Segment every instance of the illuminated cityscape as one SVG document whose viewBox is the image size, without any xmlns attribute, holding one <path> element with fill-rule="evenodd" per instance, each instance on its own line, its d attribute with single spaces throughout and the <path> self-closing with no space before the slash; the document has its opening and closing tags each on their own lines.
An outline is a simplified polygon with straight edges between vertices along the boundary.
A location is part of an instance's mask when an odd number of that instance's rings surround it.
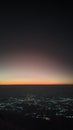
<svg viewBox="0 0 73 130">
<path fill-rule="evenodd" d="M 32 116 L 30 117 L 35 118 L 39 119 L 37 118 L 48 120 L 50 120 L 55 117 L 73 118 L 73 98 L 61 97 L 58 98 L 54 97 L 46 97 L 35 95 L 26 95 L 23 97 L 14 97 L 0 98 L 0 111 L 15 111 L 21 113 L 23 113 L 25 117 L 27 117 Z"/>
</svg>

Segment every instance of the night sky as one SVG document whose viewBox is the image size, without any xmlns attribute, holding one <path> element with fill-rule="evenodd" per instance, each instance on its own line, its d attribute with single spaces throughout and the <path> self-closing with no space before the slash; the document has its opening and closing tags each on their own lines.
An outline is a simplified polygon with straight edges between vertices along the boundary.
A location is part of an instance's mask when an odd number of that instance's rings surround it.
<svg viewBox="0 0 73 130">
<path fill-rule="evenodd" d="M 30 2 L 26 3 L 22 6 L 11 6 L 5 5 L 1 6 L 0 11 L 0 84 L 73 84 L 73 15 L 72 11 L 71 4 L 66 5 L 66 3 L 57 3 L 59 4 L 54 3 L 50 4 L 51 3 L 39 3 L 41 2 L 33 3 Z"/>
</svg>

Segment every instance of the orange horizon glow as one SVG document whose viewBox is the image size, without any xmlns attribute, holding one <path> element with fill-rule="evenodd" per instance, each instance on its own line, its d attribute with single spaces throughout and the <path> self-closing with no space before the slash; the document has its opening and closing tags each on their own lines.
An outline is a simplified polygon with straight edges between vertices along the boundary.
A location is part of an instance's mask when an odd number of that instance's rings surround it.
<svg viewBox="0 0 73 130">
<path fill-rule="evenodd" d="M 28 53 L 28 54 L 25 55 L 23 54 L 12 55 L 12 57 L 9 55 L 3 63 L 1 67 L 0 65 L 0 85 L 20 85 L 18 84 L 25 85 L 52 85 L 61 84 L 59 85 L 64 84 L 73 84 L 73 73 L 69 71 L 69 67 L 68 69 L 64 64 L 59 62 L 60 61 L 56 61 L 53 57 L 53 59 L 49 58 L 47 59 L 44 55 L 44 57 L 39 54 L 35 54 L 33 55 Z"/>
<path fill-rule="evenodd" d="M 66 82 L 56 81 L 42 80 L 28 80 L 30 81 L 26 80 L 13 80 L 11 81 L 0 81 L 0 85 L 56 85 L 69 84 L 73 84 L 73 82 Z"/>
</svg>

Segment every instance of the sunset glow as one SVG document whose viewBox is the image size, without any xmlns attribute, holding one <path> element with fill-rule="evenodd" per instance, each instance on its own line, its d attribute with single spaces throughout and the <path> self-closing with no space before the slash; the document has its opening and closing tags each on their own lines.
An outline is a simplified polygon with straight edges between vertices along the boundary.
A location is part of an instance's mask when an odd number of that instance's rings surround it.
<svg viewBox="0 0 73 130">
<path fill-rule="evenodd" d="M 25 85 L 53 85 L 57 84 L 55 85 L 59 84 L 63 85 L 61 84 L 73 84 L 73 82 L 65 82 L 55 81 L 51 81 L 43 80 L 45 81 L 41 80 L 42 81 L 38 80 L 25 80 L 27 81 L 23 80 L 18 81 L 20 80 L 14 80 L 10 81 L 4 81 L 0 82 L 0 85 L 20 85 L 18 84 Z"/>
<path fill-rule="evenodd" d="M 27 55 L 28 54 L 24 55 L 24 54 L 11 57 L 9 56 L 7 57 L 3 64 L 4 65 L 0 67 L 0 84 L 73 84 L 73 76 L 65 66 L 65 65 L 62 64 L 64 63 L 60 63 L 58 59 L 57 62 L 53 57 L 53 59 L 51 58 L 47 59 L 47 58 L 40 55 L 40 54 L 38 55 L 34 53 L 34 55 L 31 54 Z"/>
</svg>

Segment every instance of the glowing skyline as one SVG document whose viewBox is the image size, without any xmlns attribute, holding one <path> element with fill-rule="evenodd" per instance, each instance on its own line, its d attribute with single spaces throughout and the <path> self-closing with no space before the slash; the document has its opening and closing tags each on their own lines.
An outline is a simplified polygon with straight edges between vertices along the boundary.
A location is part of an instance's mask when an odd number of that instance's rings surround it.
<svg viewBox="0 0 73 130">
<path fill-rule="evenodd" d="M 63 10 L 59 12 L 55 10 L 55 5 L 53 9 L 52 7 L 47 5 L 47 8 L 40 8 L 40 4 L 38 4 L 39 8 L 38 10 L 37 8 L 37 4 L 35 9 L 31 8 L 33 6 L 29 6 L 31 5 L 30 3 L 28 7 L 18 9 L 19 10 L 12 8 L 10 13 L 7 8 L 7 13 L 1 16 L 0 25 L 0 84 L 73 84 L 73 32 L 73 24 L 71 11 L 69 17 Z M 4 9 L 6 11 L 5 6 Z"/>
<path fill-rule="evenodd" d="M 48 60 L 45 56 L 43 57 L 42 55 L 34 53 L 35 54 L 29 53 L 31 54 L 26 55 L 28 54 L 23 55 L 25 54 L 16 54 L 18 55 L 13 54 L 12 56 L 9 55 L 3 62 L 3 66 L 0 67 L 0 84 L 73 84 L 73 76 L 65 66 L 65 65 L 61 63 L 60 65 L 59 60 L 57 62 L 54 58 L 52 59 L 53 58 L 48 58 Z"/>
</svg>

